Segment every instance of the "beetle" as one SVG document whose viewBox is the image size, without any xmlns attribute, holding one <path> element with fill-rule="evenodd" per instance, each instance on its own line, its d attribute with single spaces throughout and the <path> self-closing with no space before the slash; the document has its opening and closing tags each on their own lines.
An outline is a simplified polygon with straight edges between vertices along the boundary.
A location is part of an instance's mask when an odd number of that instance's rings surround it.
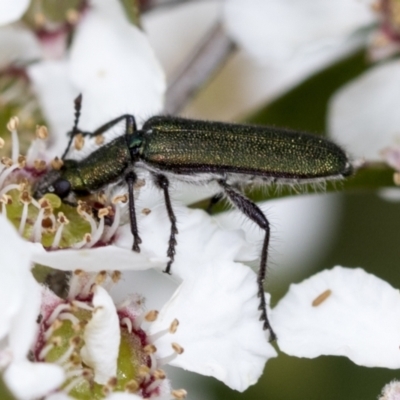
<svg viewBox="0 0 400 400">
<path fill-rule="evenodd" d="M 78 196 L 92 193 L 115 181 L 125 180 L 128 186 L 130 225 L 133 238 L 132 250 L 139 253 L 141 240 L 138 231 L 133 190 L 137 177 L 136 171 L 140 168 L 149 171 L 156 185 L 163 193 L 167 212 L 171 226 L 167 255 L 169 259 L 165 272 L 170 273 L 175 254 L 177 227 L 177 222 L 171 203 L 169 188 L 170 179 L 197 184 L 217 183 L 221 192 L 211 199 L 210 206 L 224 196 L 247 217 L 264 230 L 264 236 L 257 279 L 261 318 L 265 330 L 269 330 L 271 339 L 276 338 L 268 320 L 264 290 L 270 234 L 270 225 L 267 218 L 258 206 L 244 195 L 242 189 L 251 184 L 278 184 L 315 183 L 341 179 L 351 175 L 353 168 L 345 151 L 329 140 L 307 133 L 272 127 L 193 120 L 169 116 L 156 116 L 147 120 L 139 131 L 133 115 L 125 114 L 108 122 L 93 132 L 83 133 L 92 137 L 100 135 L 122 121 L 126 123 L 125 134 L 104 145 L 80 161 L 65 159 L 74 136 L 79 132 L 78 126 L 82 97 L 75 99 L 75 121 L 68 146 L 63 156 L 64 163 L 61 169 L 48 171 L 35 185 L 34 196 L 39 198 L 51 191 L 65 200 L 71 193 Z"/>
</svg>

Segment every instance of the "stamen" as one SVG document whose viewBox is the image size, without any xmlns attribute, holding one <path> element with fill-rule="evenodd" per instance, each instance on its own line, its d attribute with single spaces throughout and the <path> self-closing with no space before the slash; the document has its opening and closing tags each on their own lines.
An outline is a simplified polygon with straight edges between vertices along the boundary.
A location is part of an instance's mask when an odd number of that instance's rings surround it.
<svg viewBox="0 0 400 400">
<path fill-rule="evenodd" d="M 70 313 L 61 313 L 58 318 L 61 320 L 69 320 L 74 325 L 79 323 L 79 319 L 77 317 Z"/>
<path fill-rule="evenodd" d="M 0 196 L 2 196 L 8 192 L 14 189 L 20 189 L 20 184 L 12 183 L 13 184 L 6 185 L 0 192 Z"/>
<path fill-rule="evenodd" d="M 150 311 L 146 313 L 145 317 L 144 317 L 147 322 L 154 322 L 157 318 L 159 314 L 159 311 L 155 310 L 150 310 Z"/>
<path fill-rule="evenodd" d="M 63 388 L 62 387 L 62 391 L 68 394 L 70 391 L 82 383 L 86 381 L 86 379 L 82 376 L 80 376 L 74 379 L 67 385 Z"/>
<path fill-rule="evenodd" d="M 5 194 L 3 194 L 0 198 L 0 202 L 2 206 L 2 212 L 3 216 L 7 217 L 7 207 L 5 206 L 12 204 L 12 198 L 9 196 Z"/>
<path fill-rule="evenodd" d="M 63 165 L 64 164 L 62 160 L 57 157 L 55 157 L 50 163 L 53 169 L 58 170 L 60 170 Z"/>
<path fill-rule="evenodd" d="M 0 149 L 2 149 L 4 147 L 5 143 L 4 139 L 2 138 L 0 138 Z"/>
<path fill-rule="evenodd" d="M 60 357 L 55 361 L 54 362 L 59 365 L 62 365 L 66 363 L 70 358 L 74 352 L 76 348 L 77 347 L 71 344 L 70 345 L 68 348 L 61 357 Z"/>
<path fill-rule="evenodd" d="M 83 135 L 80 133 L 76 135 L 74 139 L 74 145 L 75 149 L 79 151 L 80 150 L 83 148 L 85 140 L 84 139 Z"/>
<path fill-rule="evenodd" d="M 185 399 L 187 395 L 187 391 L 183 389 L 179 389 L 177 390 L 173 390 L 171 393 L 174 399 L 178 400 Z"/>
<path fill-rule="evenodd" d="M 181 354 L 184 352 L 184 348 L 182 347 L 178 344 L 174 342 L 172 343 L 171 344 L 171 345 L 173 349 L 176 353 L 180 355 Z"/>
<path fill-rule="evenodd" d="M 44 334 L 44 338 L 46 341 L 52 336 L 54 332 L 62 326 L 62 322 L 60 320 L 56 319 L 50 326 L 46 331 Z"/>
<path fill-rule="evenodd" d="M 21 220 L 19 224 L 18 233 L 22 236 L 23 232 L 24 233 L 26 221 L 28 217 L 28 207 L 30 203 L 32 200 L 32 198 L 26 190 L 24 190 L 21 194 L 19 198 L 23 205 L 22 209 Z"/>
<path fill-rule="evenodd" d="M 36 128 L 35 135 L 36 133 L 36 138 L 43 140 L 48 138 L 48 130 L 46 126 L 42 125 L 37 125 Z"/>
<path fill-rule="evenodd" d="M 47 168 L 47 164 L 46 161 L 39 159 L 35 159 L 33 163 L 33 167 L 38 171 L 42 171 L 46 169 Z"/>
<path fill-rule="evenodd" d="M 318 296 L 312 301 L 312 306 L 315 307 L 316 307 L 323 303 L 332 293 L 333 292 L 329 289 L 326 290 Z"/>
<path fill-rule="evenodd" d="M 125 391 L 127 391 L 129 393 L 136 393 L 139 389 L 139 385 L 137 381 L 134 380 L 130 380 L 125 386 Z"/>
<path fill-rule="evenodd" d="M 91 235 L 90 233 L 86 233 L 84 236 L 83 240 L 72 245 L 71 248 L 78 249 L 82 248 L 83 247 L 88 243 L 90 243 L 91 239 Z"/>
<path fill-rule="evenodd" d="M 121 212 L 119 205 L 120 204 L 114 203 L 115 205 L 114 216 L 113 222 L 112 224 L 108 229 L 103 239 L 106 242 L 110 241 L 116 232 L 120 224 L 120 220 Z M 113 203 L 115 199 L 114 197 L 113 201 Z M 123 196 L 118 196 L 121 197 Z"/>
<path fill-rule="evenodd" d="M 12 140 L 12 157 L 13 164 L 14 164 L 18 162 L 19 150 L 19 141 L 18 136 L 17 129 L 19 125 L 19 121 L 18 117 L 11 117 L 7 125 L 7 129 L 11 132 Z"/>
<path fill-rule="evenodd" d="M 40 208 L 37 218 L 33 226 L 31 237 L 31 240 L 34 242 L 40 242 L 42 237 L 42 222 L 44 217 L 45 211 L 45 209 L 44 208 Z"/>
<path fill-rule="evenodd" d="M 62 233 L 65 225 L 69 224 L 69 220 L 65 217 L 64 213 L 60 212 L 59 211 L 57 221 L 59 224 L 51 246 L 52 249 L 54 249 L 58 248 L 62 237 Z"/>
<path fill-rule="evenodd" d="M 153 371 L 153 375 L 155 379 L 159 380 L 163 380 L 166 379 L 166 374 L 164 370 L 160 369 L 157 369 Z"/>
<path fill-rule="evenodd" d="M 107 277 L 107 271 L 103 270 L 98 273 L 95 278 L 95 282 L 97 285 L 101 285 L 106 281 Z"/>
<path fill-rule="evenodd" d="M 143 347 L 143 351 L 148 355 L 149 355 L 153 354 L 157 352 L 157 348 L 153 344 L 149 344 Z"/>
<path fill-rule="evenodd" d="M 114 283 L 118 283 L 121 278 L 121 271 L 116 270 L 112 272 L 111 277 L 111 278 Z"/>
<path fill-rule="evenodd" d="M 104 140 L 105 140 L 103 135 L 98 135 L 95 137 L 95 141 L 96 145 L 97 145 L 101 146 L 104 142 Z"/>
<path fill-rule="evenodd" d="M 174 319 L 169 328 L 169 333 L 174 334 L 176 332 L 179 325 L 179 321 L 176 319 Z"/>
<path fill-rule="evenodd" d="M 39 359 L 44 360 L 46 356 L 52 349 L 61 345 L 62 341 L 63 340 L 59 337 L 55 337 L 53 338 L 52 338 L 49 344 L 43 347 L 39 354 Z"/>
<path fill-rule="evenodd" d="M 66 310 L 70 310 L 71 308 L 70 304 L 68 303 L 62 303 L 57 306 L 56 306 L 51 314 L 47 320 L 48 323 L 51 324 L 57 319 L 60 313 Z"/>
<path fill-rule="evenodd" d="M 181 346 L 176 343 L 171 343 L 171 345 L 174 351 L 171 355 L 157 359 L 157 363 L 159 367 L 170 363 L 172 361 L 179 355 L 183 353 L 185 351 L 184 350 Z"/>
<path fill-rule="evenodd" d="M 94 311 L 94 307 L 91 306 L 85 302 L 77 300 L 73 300 L 72 303 L 73 306 L 86 310 L 90 311 Z"/>
<path fill-rule="evenodd" d="M 20 168 L 24 168 L 26 165 L 26 157 L 22 155 L 19 155 L 18 158 L 17 163 L 18 163 Z"/>
<path fill-rule="evenodd" d="M 132 322 L 129 317 L 124 317 L 123 319 L 122 317 L 121 323 L 122 325 L 126 325 L 127 329 L 130 335 L 132 332 Z"/>
<path fill-rule="evenodd" d="M 10 166 L 10 167 L 3 170 L 0 177 L 0 186 L 1 188 L 4 184 L 4 183 L 9 176 L 14 170 L 19 169 L 19 165 L 18 164 L 14 164 Z"/>
<path fill-rule="evenodd" d="M 92 235 L 91 241 L 86 244 L 85 247 L 91 247 L 97 243 L 101 238 L 104 231 L 105 222 L 104 221 L 104 215 L 103 215 L 99 213 L 100 220 L 99 225 L 98 225 L 96 230 L 94 231 L 92 231 Z"/>
</svg>

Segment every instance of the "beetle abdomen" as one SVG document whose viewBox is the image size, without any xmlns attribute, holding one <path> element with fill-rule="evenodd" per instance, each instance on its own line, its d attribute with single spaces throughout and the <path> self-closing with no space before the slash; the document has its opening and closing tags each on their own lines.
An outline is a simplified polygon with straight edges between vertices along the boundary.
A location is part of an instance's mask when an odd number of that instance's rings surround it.
<svg viewBox="0 0 400 400">
<path fill-rule="evenodd" d="M 309 179 L 350 175 L 351 167 L 343 150 L 332 142 L 320 137 L 304 133 L 270 127 L 221 123 L 217 122 L 195 121 L 171 117 L 154 117 L 147 121 L 143 128 L 145 138 L 143 152 L 141 158 L 153 167 L 180 174 L 215 173 L 236 173 L 288 179 Z"/>
</svg>

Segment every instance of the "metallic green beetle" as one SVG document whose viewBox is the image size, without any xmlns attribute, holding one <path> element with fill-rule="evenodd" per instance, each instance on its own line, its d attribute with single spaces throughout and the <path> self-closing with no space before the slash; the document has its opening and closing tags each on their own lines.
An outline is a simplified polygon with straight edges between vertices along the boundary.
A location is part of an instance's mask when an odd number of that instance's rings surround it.
<svg viewBox="0 0 400 400">
<path fill-rule="evenodd" d="M 211 205 L 224 195 L 227 199 L 265 232 L 258 275 L 258 295 L 260 299 L 261 318 L 264 322 L 264 329 L 269 329 L 273 340 L 275 335 L 268 321 L 263 284 L 265 280 L 270 233 L 269 222 L 259 207 L 245 196 L 241 189 L 247 185 L 277 183 L 289 184 L 322 182 L 348 177 L 352 172 L 352 166 L 345 152 L 335 144 L 323 138 L 309 134 L 279 128 L 192 120 L 168 116 L 158 116 L 150 118 L 139 131 L 136 127 L 135 118 L 131 115 L 122 115 L 88 134 L 96 137 L 124 119 L 126 123 L 126 132 L 80 161 L 65 160 L 62 169 L 50 171 L 39 180 L 33 193 L 38 198 L 51 191 L 63 199 L 73 195 L 83 195 L 98 190 L 115 181 L 125 180 L 128 185 L 131 229 L 134 241 L 132 249 L 138 252 L 141 241 L 137 226 L 133 190 L 137 177 L 135 171 L 142 169 L 148 170 L 153 177 L 156 185 L 163 191 L 171 228 L 167 253 L 169 260 L 165 272 L 170 273 L 175 254 L 177 226 L 169 195 L 169 180 L 179 180 L 195 184 L 217 182 L 221 192 L 211 200 Z M 76 118 L 70 141 L 78 131 L 77 127 L 80 111 L 80 97 L 76 101 Z"/>
</svg>

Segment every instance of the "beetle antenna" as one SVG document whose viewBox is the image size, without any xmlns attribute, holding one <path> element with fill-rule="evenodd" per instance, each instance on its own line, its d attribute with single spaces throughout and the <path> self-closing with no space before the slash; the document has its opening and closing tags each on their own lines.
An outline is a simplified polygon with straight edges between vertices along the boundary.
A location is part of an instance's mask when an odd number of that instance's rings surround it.
<svg viewBox="0 0 400 400">
<path fill-rule="evenodd" d="M 67 146 L 61 158 L 63 160 L 64 160 L 71 146 L 72 142 L 74 138 L 79 132 L 78 125 L 81 113 L 82 101 L 82 94 L 79 94 L 74 101 L 74 106 L 75 114 L 74 112 L 75 117 L 74 124 L 72 130 L 69 134 L 70 138 Z"/>
</svg>

